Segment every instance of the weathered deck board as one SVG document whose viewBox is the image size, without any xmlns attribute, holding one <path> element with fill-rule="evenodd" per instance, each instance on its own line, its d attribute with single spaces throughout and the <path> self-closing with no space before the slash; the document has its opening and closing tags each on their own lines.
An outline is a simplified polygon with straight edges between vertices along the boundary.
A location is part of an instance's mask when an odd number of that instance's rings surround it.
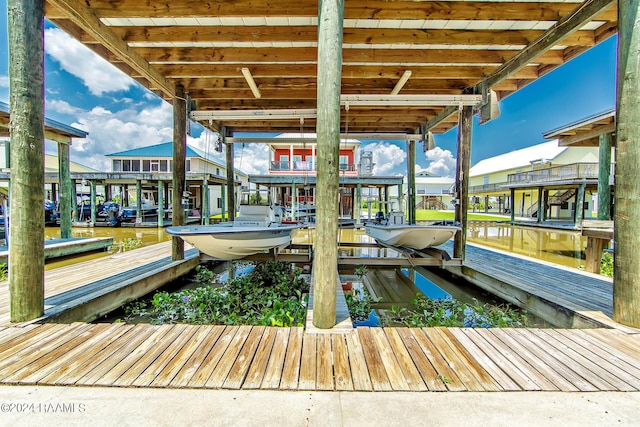
<svg viewBox="0 0 640 427">
<path fill-rule="evenodd" d="M 640 341 L 636 335 L 613 330 L 524 329 L 406 328 L 358 328 L 347 334 L 304 334 L 303 328 L 279 328 L 240 326 L 226 326 L 87 324 L 45 324 L 22 328 L 0 329 L 0 337 L 7 338 L 0 345 L 0 384 L 22 384 L 142 387 L 319 390 L 487 391 L 491 390 L 636 391 L 640 390 Z"/>
<path fill-rule="evenodd" d="M 604 277 L 600 278 L 567 268 L 556 266 L 519 256 L 513 256 L 507 253 L 469 244 L 466 249 L 466 258 L 463 265 L 474 270 L 494 278 L 513 285 L 522 290 L 574 311 L 600 311 L 611 318 L 613 310 L 613 285 L 611 279 Z M 453 249 L 450 241 L 440 247 L 448 252 Z"/>
</svg>

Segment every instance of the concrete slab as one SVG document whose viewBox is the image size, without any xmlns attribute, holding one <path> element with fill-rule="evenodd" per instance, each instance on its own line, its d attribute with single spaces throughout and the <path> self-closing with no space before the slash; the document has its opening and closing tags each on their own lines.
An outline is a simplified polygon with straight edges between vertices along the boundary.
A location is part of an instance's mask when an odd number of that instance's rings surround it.
<svg viewBox="0 0 640 427">
<path fill-rule="evenodd" d="M 177 425 L 196 426 L 349 426 L 386 427 L 397 425 L 463 426 L 578 426 L 582 427 L 611 425 L 626 426 L 638 425 L 640 421 L 640 393 L 599 392 L 587 393 L 538 392 L 482 393 L 404 393 L 237 391 L 225 390 L 73 387 L 0 386 L 0 425 L 25 426 L 172 426 Z"/>
</svg>

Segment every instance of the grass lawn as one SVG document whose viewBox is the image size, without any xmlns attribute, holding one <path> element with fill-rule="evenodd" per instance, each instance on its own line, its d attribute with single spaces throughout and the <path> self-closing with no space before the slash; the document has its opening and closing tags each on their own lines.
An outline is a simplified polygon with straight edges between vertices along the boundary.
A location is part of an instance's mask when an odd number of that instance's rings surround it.
<svg viewBox="0 0 640 427">
<path fill-rule="evenodd" d="M 426 210 L 416 210 L 416 220 L 454 220 L 454 211 Z M 509 220 L 511 216 L 501 215 L 483 214 L 468 212 L 468 220 L 472 221 L 475 220 Z"/>
</svg>

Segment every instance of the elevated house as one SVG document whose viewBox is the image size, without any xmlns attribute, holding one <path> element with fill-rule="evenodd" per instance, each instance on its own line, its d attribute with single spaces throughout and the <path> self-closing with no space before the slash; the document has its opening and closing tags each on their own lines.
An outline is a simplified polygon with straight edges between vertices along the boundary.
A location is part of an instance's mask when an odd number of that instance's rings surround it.
<svg viewBox="0 0 640 427">
<path fill-rule="evenodd" d="M 439 210 L 453 209 L 453 187 L 456 179 L 452 177 L 446 177 L 438 176 L 424 171 L 416 174 L 416 209 Z"/>
<path fill-rule="evenodd" d="M 305 210 L 315 206 L 317 164 L 317 147 L 316 134 L 297 134 L 283 134 L 259 141 L 268 144 L 270 156 L 269 169 L 267 175 L 249 175 L 249 182 L 259 187 L 264 186 L 270 189 L 273 201 L 287 208 L 293 218 L 303 216 Z M 403 177 L 383 176 L 373 176 L 373 153 L 360 150 L 361 141 L 345 138 L 340 142 L 339 155 L 339 218 L 361 221 L 362 209 L 366 204 L 366 199 L 374 198 L 382 202 L 388 201 L 391 196 L 390 187 L 402 187 Z"/>
<path fill-rule="evenodd" d="M 491 210 L 511 214 L 512 220 L 516 217 L 527 220 L 578 223 L 584 218 L 592 218 L 594 211 L 594 202 L 597 197 L 598 167 L 598 149 L 590 147 L 576 147 L 558 146 L 558 140 L 554 140 L 482 160 L 470 169 L 469 194 L 475 207 L 486 212 Z"/>
<path fill-rule="evenodd" d="M 173 170 L 173 142 L 159 144 L 108 154 L 107 157 L 111 159 L 112 173 L 106 183 L 116 186 L 117 194 L 121 194 L 122 205 L 127 205 L 133 197 L 133 189 L 136 193 L 135 200 L 147 200 L 154 204 L 163 204 L 164 209 L 169 209 L 175 194 L 171 185 Z M 226 166 L 211 156 L 191 146 L 187 146 L 185 167 L 186 177 L 186 185 L 178 197 L 182 198 L 184 207 L 192 218 L 197 219 L 203 218 L 202 222 L 207 223 L 210 215 L 224 214 L 229 210 L 225 205 Z M 248 175 L 235 168 L 234 177 L 237 190 L 248 187 Z"/>
</svg>

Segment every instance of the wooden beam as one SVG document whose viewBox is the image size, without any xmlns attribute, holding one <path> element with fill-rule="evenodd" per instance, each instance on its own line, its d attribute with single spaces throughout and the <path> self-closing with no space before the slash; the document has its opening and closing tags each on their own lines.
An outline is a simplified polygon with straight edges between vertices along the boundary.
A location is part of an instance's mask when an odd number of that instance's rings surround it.
<svg viewBox="0 0 640 427">
<path fill-rule="evenodd" d="M 10 322 L 22 322 L 40 317 L 44 312 L 44 219 L 43 198 L 44 176 L 44 0 L 11 0 L 7 3 L 8 19 L 10 97 L 10 154 L 11 176 L 9 244 L 9 276 Z"/>
<path fill-rule="evenodd" d="M 614 232 L 614 261 L 613 320 L 632 327 L 640 328 L 640 264 L 638 260 L 638 249 L 640 245 L 640 181 L 637 177 L 640 154 L 640 89 L 638 85 L 638 76 L 640 72 L 640 22 L 637 18 L 640 13 L 640 0 L 628 0 L 619 3 L 619 27 L 617 89 L 615 197 Z"/>
<path fill-rule="evenodd" d="M 317 42 L 317 28 L 312 26 L 199 26 L 184 25 L 182 26 L 111 27 L 112 31 L 128 43 L 169 43 L 173 42 L 192 43 L 210 43 L 239 42 L 243 43 L 258 42 L 288 42 L 292 41 L 313 43 Z M 376 28 L 345 28 L 343 34 L 343 44 L 361 44 L 382 45 L 393 44 L 436 45 L 440 44 L 457 45 L 527 45 L 543 34 L 543 30 L 464 30 L 442 29 L 435 30 Z M 563 40 L 563 45 L 588 47 L 595 45 L 595 31 L 581 30 Z M 82 43 L 91 43 L 95 40 L 91 37 L 83 37 Z"/>
<path fill-rule="evenodd" d="M 462 230 L 455 235 L 454 240 L 454 258 L 465 260 L 467 224 L 469 176 L 471 149 L 473 114 L 473 107 L 467 106 L 462 108 L 459 118 L 457 150 L 456 188 L 458 202 L 455 207 L 455 220 L 461 223 Z"/>
<path fill-rule="evenodd" d="M 611 220 L 611 188 L 610 184 L 611 162 L 612 137 L 611 133 L 606 133 L 599 136 L 599 160 L 598 189 L 598 220 Z"/>
<path fill-rule="evenodd" d="M 112 53 L 128 65 L 137 71 L 151 82 L 154 87 L 160 88 L 167 96 L 172 97 L 176 95 L 176 90 L 173 84 L 168 81 L 137 53 L 132 49 L 108 27 L 103 24 L 96 15 L 93 10 L 87 7 L 85 2 L 78 0 L 47 0 L 52 6 L 66 14 L 66 17 L 96 39 Z"/>
<path fill-rule="evenodd" d="M 563 146 L 580 145 L 579 143 L 593 138 L 597 138 L 601 135 L 608 134 L 615 132 L 616 123 L 612 123 L 607 125 L 597 126 L 590 130 L 589 131 L 579 132 L 573 135 L 567 136 L 561 136 L 558 140 L 559 146 Z"/>
<path fill-rule="evenodd" d="M 139 47 L 134 50 L 148 62 L 154 64 L 169 64 L 178 62 L 215 63 L 304 62 L 316 62 L 317 56 L 317 49 L 313 47 L 277 47 L 263 48 L 243 47 L 239 48 L 231 47 L 216 48 L 210 47 Z M 516 55 L 520 51 L 507 49 L 495 50 L 441 49 L 378 49 L 344 48 L 342 52 L 344 63 L 360 63 L 400 65 L 406 62 L 409 57 L 412 63 L 439 64 L 463 64 L 496 65 L 502 64 Z M 539 54 L 536 58 L 537 62 L 560 65 L 564 63 L 563 51 L 554 50 Z M 117 54 L 111 61 L 121 58 Z"/>
<path fill-rule="evenodd" d="M 317 112 L 318 116 L 317 129 L 318 142 L 317 159 L 317 178 L 316 253 L 313 272 L 314 276 L 314 300 L 313 325 L 322 329 L 332 328 L 336 322 L 336 292 L 338 273 L 337 251 L 338 229 L 339 158 L 340 136 L 340 107 L 342 55 L 342 41 L 344 10 L 344 0 L 320 0 L 318 30 L 318 75 Z"/>
<path fill-rule="evenodd" d="M 549 63 L 538 59 L 548 53 L 551 48 L 586 24 L 596 16 L 601 15 L 615 4 L 616 0 L 586 0 L 568 14 L 560 19 L 550 28 L 530 44 L 505 61 L 503 65 L 486 78 L 486 86 L 490 88 L 508 78 L 519 70 L 535 60 L 539 62 Z M 448 107 L 436 118 L 441 120 L 455 113 L 455 107 Z M 432 118 L 426 125 L 428 130 L 440 123 Z M 480 93 L 483 82 L 478 82 L 473 89 L 473 93 Z"/>
<path fill-rule="evenodd" d="M 184 225 L 185 221 L 184 215 L 184 208 L 182 204 L 182 193 L 186 188 L 186 175 L 185 171 L 186 155 L 186 101 L 183 87 L 178 85 L 175 89 L 175 97 L 173 101 L 173 165 L 172 186 L 173 190 L 172 205 L 172 225 L 177 226 Z M 175 261 L 184 259 L 184 242 L 180 237 L 172 236 L 172 260 Z"/>
<path fill-rule="evenodd" d="M 576 3 L 548 2 L 513 2 L 507 7 L 503 4 L 490 1 L 449 2 L 404 0 L 391 2 L 384 0 L 351 0 L 345 4 L 344 18 L 349 19 L 462 20 L 502 20 L 531 21 L 533 16 L 542 21 L 554 21 L 571 12 Z M 257 2 L 253 0 L 239 0 L 211 3 L 192 0 L 177 0 L 162 3 L 136 0 L 90 0 L 91 10 L 99 17 L 124 18 L 128 17 L 167 18 L 184 17 L 213 16 L 219 17 L 266 16 L 299 17 L 316 17 L 318 13 L 318 0 L 311 0 L 295 3 L 288 0 L 272 0 L 268 2 Z M 608 12 L 601 17 L 606 20 L 615 20 L 615 13 Z M 55 9 L 47 12 L 54 15 Z"/>
</svg>

